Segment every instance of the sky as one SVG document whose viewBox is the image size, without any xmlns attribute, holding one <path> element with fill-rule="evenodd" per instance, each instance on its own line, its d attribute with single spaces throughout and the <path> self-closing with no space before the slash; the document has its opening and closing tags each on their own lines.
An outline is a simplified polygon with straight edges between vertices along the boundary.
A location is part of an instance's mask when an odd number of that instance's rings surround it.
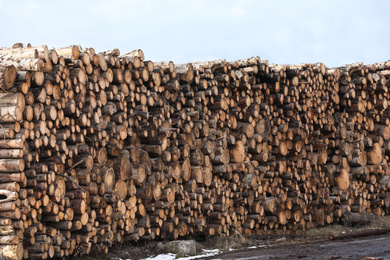
<svg viewBox="0 0 390 260">
<path fill-rule="evenodd" d="M 0 32 L 0 47 L 11 47 L 15 42 L 30 43 L 34 46 L 46 44 L 50 49 L 80 44 L 83 48 L 92 47 L 98 52 L 118 48 L 122 54 L 138 49 L 144 50 L 146 60 L 159 61 L 173 61 L 178 64 L 194 61 L 205 61 L 219 59 L 230 61 L 257 56 L 272 63 L 289 64 L 323 62 L 328 68 L 355 62 L 363 62 L 367 64 L 390 60 L 390 0 L 328 0 L 324 1 L 310 0 L 132 0 L 65 0 L 20 0 L 16 1 L 0 0 L 0 21 L 2 25 Z"/>
</svg>

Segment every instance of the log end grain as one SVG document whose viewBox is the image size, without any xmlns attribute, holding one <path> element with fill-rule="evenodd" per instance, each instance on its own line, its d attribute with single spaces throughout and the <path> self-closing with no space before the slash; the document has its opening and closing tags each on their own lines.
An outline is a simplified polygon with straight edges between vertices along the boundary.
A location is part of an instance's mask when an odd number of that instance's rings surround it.
<svg viewBox="0 0 390 260">
<path fill-rule="evenodd" d="M 7 89 L 9 89 L 14 86 L 16 79 L 17 75 L 17 71 L 15 67 L 15 66 L 14 67 L 13 65 L 5 67 L 3 74 L 0 67 L 0 86 L 1 87 L 6 90 Z M 3 79 L 3 83 L 2 81 Z"/>
</svg>

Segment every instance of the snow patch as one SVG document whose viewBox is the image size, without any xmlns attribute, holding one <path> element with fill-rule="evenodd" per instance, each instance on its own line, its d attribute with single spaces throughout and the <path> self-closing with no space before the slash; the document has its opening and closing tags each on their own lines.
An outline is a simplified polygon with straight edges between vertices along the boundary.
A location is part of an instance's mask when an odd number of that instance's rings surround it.
<svg viewBox="0 0 390 260">
<path fill-rule="evenodd" d="M 145 258 L 144 260 L 172 260 L 176 258 L 176 254 L 169 253 L 167 254 L 162 254 L 152 257 Z"/>
<path fill-rule="evenodd" d="M 267 245 L 257 245 L 255 246 L 247 247 L 247 249 L 254 249 L 264 247 Z"/>
<path fill-rule="evenodd" d="M 177 259 L 188 260 L 190 260 L 200 258 L 213 256 L 217 255 L 221 253 L 222 252 L 218 249 L 209 250 L 203 249 L 203 254 L 199 255 L 186 257 L 181 257 Z M 161 254 L 156 256 L 150 257 L 143 259 L 144 260 L 172 260 L 176 259 L 177 255 L 175 254 L 170 253 L 166 254 Z M 130 259 L 125 259 L 128 260 L 132 260 Z"/>
</svg>

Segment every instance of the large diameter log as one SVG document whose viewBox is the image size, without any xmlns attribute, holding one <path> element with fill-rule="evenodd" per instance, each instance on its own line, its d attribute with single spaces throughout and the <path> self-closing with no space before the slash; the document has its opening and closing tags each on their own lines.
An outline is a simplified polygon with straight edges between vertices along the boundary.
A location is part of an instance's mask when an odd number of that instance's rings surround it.
<svg viewBox="0 0 390 260">
<path fill-rule="evenodd" d="M 18 197 L 18 192 L 7 190 L 0 190 L 0 203 L 2 203 L 9 201 L 13 201 L 17 200 L 19 196 Z M 1 205 L 3 204 L 0 204 L 0 209 L 1 207 Z"/>
<path fill-rule="evenodd" d="M 0 245 L 0 260 L 18 260 L 22 259 L 24 253 L 23 246 L 21 243 L 20 244 L 14 245 Z"/>
<path fill-rule="evenodd" d="M 181 166 L 181 176 L 186 183 L 190 178 L 191 176 L 191 167 L 190 158 L 189 160 L 188 158 L 184 160 Z"/>
<path fill-rule="evenodd" d="M 118 179 L 123 179 L 121 180 L 126 181 L 129 177 L 132 170 L 132 169 L 129 157 L 128 155 L 122 155 L 124 156 L 120 156 L 115 162 L 114 169 Z"/>
<path fill-rule="evenodd" d="M 76 157 L 75 160 L 77 162 L 79 162 L 79 166 L 81 167 L 85 167 L 88 171 L 92 170 L 93 166 L 93 157 L 90 155 L 87 156 L 81 157 Z"/>
<path fill-rule="evenodd" d="M 135 57 L 139 57 L 142 62 L 145 58 L 144 52 L 140 49 L 135 49 L 137 50 L 134 50 L 128 53 L 122 55 L 119 57 L 130 57 L 128 58 Z"/>
<path fill-rule="evenodd" d="M 244 162 L 246 155 L 245 151 L 245 147 L 242 141 L 237 141 L 235 147 L 235 148 L 230 150 L 230 162 L 240 163 Z"/>
<path fill-rule="evenodd" d="M 24 153 L 22 149 L 0 149 L 0 158 L 5 159 L 14 159 L 23 158 Z"/>
<path fill-rule="evenodd" d="M 339 173 L 337 177 L 335 177 L 335 180 L 340 190 L 345 191 L 349 188 L 350 184 L 350 178 L 348 170 L 344 169 L 342 169 Z"/>
<path fill-rule="evenodd" d="M 25 141 L 22 139 L 0 139 L 0 149 L 20 149 L 24 147 Z"/>
<path fill-rule="evenodd" d="M 19 93 L 11 93 L 3 92 L 5 93 L 0 93 L 0 107 L 15 107 L 15 106 L 23 110 L 25 107 L 25 99 L 23 94 Z"/>
<path fill-rule="evenodd" d="M 14 107 L 0 107 L 0 123 L 8 123 L 21 122 L 23 119 L 23 110 L 16 106 L 12 106 Z"/>
<path fill-rule="evenodd" d="M 363 166 L 367 164 L 367 155 L 365 151 L 358 151 L 358 154 L 354 156 L 350 162 L 349 161 L 350 166 L 356 167 L 357 166 Z"/>
<path fill-rule="evenodd" d="M 375 124 L 373 132 L 377 135 L 378 135 L 384 138 L 384 140 L 386 140 L 390 139 L 390 127 L 386 125 L 383 125 Z"/>
<path fill-rule="evenodd" d="M 381 163 L 383 158 L 383 155 L 381 145 L 378 143 L 374 143 L 372 147 L 372 150 L 367 152 L 367 164 L 373 165 L 377 165 Z"/>
<path fill-rule="evenodd" d="M 252 137 L 254 134 L 255 130 L 252 124 L 251 124 L 240 122 L 237 123 L 237 128 L 234 130 L 237 132 L 244 134 L 249 138 L 253 138 Z"/>
<path fill-rule="evenodd" d="M 385 234 L 390 232 L 390 228 L 379 228 L 379 229 L 361 230 L 363 231 L 349 232 L 347 233 L 330 235 L 329 239 L 332 240 L 343 239 L 352 238 L 356 238 L 360 237 L 378 235 Z"/>
<path fill-rule="evenodd" d="M 8 211 L 0 212 L 0 217 L 3 218 L 16 219 L 20 219 L 22 215 L 21 209 L 20 208 L 16 208 L 16 209 L 12 211 Z"/>
<path fill-rule="evenodd" d="M 11 182 L 9 183 L 1 183 L 0 186 L 0 190 L 14 191 L 19 192 L 20 190 L 20 185 L 16 182 Z"/>
<path fill-rule="evenodd" d="M 40 59 L 19 59 L 8 58 L 4 59 L 0 59 L 0 66 L 10 66 L 14 65 L 17 70 L 26 71 L 43 71 L 44 69 L 44 61 Z"/>
<path fill-rule="evenodd" d="M 3 236 L 0 236 L 0 245 L 15 245 L 19 244 L 20 240 L 18 236 L 14 235 L 7 235 Z"/>
<path fill-rule="evenodd" d="M 114 187 L 115 183 L 115 173 L 113 169 L 114 168 L 104 167 L 102 169 L 103 182 L 105 186 L 106 189 L 112 189 Z"/>
<path fill-rule="evenodd" d="M 4 202 L 0 201 L 0 211 L 12 211 L 16 209 L 16 203 L 11 201 L 7 202 Z"/>
<path fill-rule="evenodd" d="M 171 61 L 165 61 L 167 62 L 161 61 L 163 62 L 154 62 L 154 67 L 156 68 L 160 68 L 164 71 L 168 71 L 169 73 L 173 73 L 174 71 L 174 63 Z"/>
<path fill-rule="evenodd" d="M 33 46 L 23 46 L 17 45 L 16 47 L 15 45 L 11 48 L 4 48 L 0 49 L 0 58 L 1 56 L 4 60 L 4 57 L 11 57 L 17 59 L 21 59 L 25 58 L 30 59 L 34 59 L 41 58 L 48 62 L 49 58 L 49 50 L 47 46 L 48 45 L 37 46 L 31 47 Z"/>
<path fill-rule="evenodd" d="M 136 165 L 138 166 L 133 166 L 130 171 L 130 175 L 129 177 L 133 180 L 136 185 L 141 186 L 146 178 L 147 173 L 146 173 L 144 165 Z"/>
<path fill-rule="evenodd" d="M 197 148 L 195 150 L 191 152 L 190 157 L 190 161 L 192 165 L 198 166 L 203 165 L 204 161 L 204 156 L 201 150 Z"/>
<path fill-rule="evenodd" d="M 116 195 L 119 200 L 124 200 L 126 198 L 127 194 L 127 186 L 125 182 L 123 180 L 119 179 L 115 184 L 114 190 L 114 194 Z"/>
<path fill-rule="evenodd" d="M 6 90 L 14 86 L 16 79 L 17 75 L 17 71 L 15 67 L 16 66 L 10 65 L 12 66 L 1 67 L 0 65 L 0 88 L 4 90 Z"/>
<path fill-rule="evenodd" d="M 1 236 L 15 234 L 15 228 L 12 226 L 0 226 L 0 234 Z"/>
<path fill-rule="evenodd" d="M 277 209 L 277 198 L 273 197 L 267 197 L 269 198 L 265 198 L 265 199 L 262 204 L 262 205 L 267 212 L 269 212 L 274 213 Z"/>
<path fill-rule="evenodd" d="M 99 163 L 100 166 L 104 166 L 106 164 L 107 160 L 107 150 L 104 148 L 100 148 L 99 150 L 98 148 L 96 155 L 94 159 L 95 162 Z"/>
<path fill-rule="evenodd" d="M 80 51 L 81 47 L 82 46 L 72 45 L 71 46 L 59 48 L 55 49 L 56 52 L 58 56 L 72 56 L 76 59 L 78 59 L 80 55 Z"/>
<path fill-rule="evenodd" d="M 180 80 L 183 81 L 190 83 L 194 80 L 194 70 L 192 64 L 175 64 L 175 69 L 177 73 L 180 77 Z"/>
<path fill-rule="evenodd" d="M 5 139 L 14 139 L 15 137 L 15 133 L 16 131 L 12 128 L 6 128 L 6 125 L 3 125 L 3 128 L 0 128 L 0 138 Z M 10 127 L 14 127 L 14 124 L 11 124 Z"/>
<path fill-rule="evenodd" d="M 366 225 L 370 223 L 370 218 L 368 214 L 364 214 L 352 212 L 345 212 L 347 213 L 343 214 L 342 218 L 341 218 L 344 225 L 350 226 L 361 225 Z"/>
<path fill-rule="evenodd" d="M 23 159 L 0 159 L 0 172 L 21 172 L 23 171 L 25 167 L 25 163 Z"/>
<path fill-rule="evenodd" d="M 76 214 L 81 214 L 85 213 L 87 205 L 86 206 L 86 201 L 82 199 L 75 199 L 70 201 L 71 208 L 73 209 Z"/>
<path fill-rule="evenodd" d="M 214 158 L 211 159 L 211 161 L 214 165 L 218 165 L 223 164 L 225 165 L 229 163 L 230 159 L 230 154 L 228 149 L 218 149 Z"/>
</svg>

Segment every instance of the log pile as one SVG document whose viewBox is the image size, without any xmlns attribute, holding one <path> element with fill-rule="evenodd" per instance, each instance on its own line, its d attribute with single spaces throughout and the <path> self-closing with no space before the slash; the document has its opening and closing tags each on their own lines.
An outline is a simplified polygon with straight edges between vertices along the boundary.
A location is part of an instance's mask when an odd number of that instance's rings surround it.
<svg viewBox="0 0 390 260">
<path fill-rule="evenodd" d="M 390 201 L 390 124 L 388 103 L 390 82 L 390 62 L 370 65 L 355 64 L 333 69 L 326 68 L 323 64 L 274 65 L 257 57 L 231 62 L 223 60 L 178 65 L 171 62 L 153 62 L 146 59 L 140 49 L 123 55 L 117 49 L 101 53 L 75 46 L 49 50 L 47 46 L 33 47 L 16 46 L 9 49 L 0 49 L 0 227 L 0 250 L 4 259 L 44 259 L 91 253 L 107 253 L 110 246 L 124 242 L 155 239 L 175 239 L 192 235 L 226 236 L 236 231 L 245 235 L 303 233 L 307 228 L 339 222 L 345 213 L 370 212 L 379 215 L 389 214 Z"/>
</svg>

